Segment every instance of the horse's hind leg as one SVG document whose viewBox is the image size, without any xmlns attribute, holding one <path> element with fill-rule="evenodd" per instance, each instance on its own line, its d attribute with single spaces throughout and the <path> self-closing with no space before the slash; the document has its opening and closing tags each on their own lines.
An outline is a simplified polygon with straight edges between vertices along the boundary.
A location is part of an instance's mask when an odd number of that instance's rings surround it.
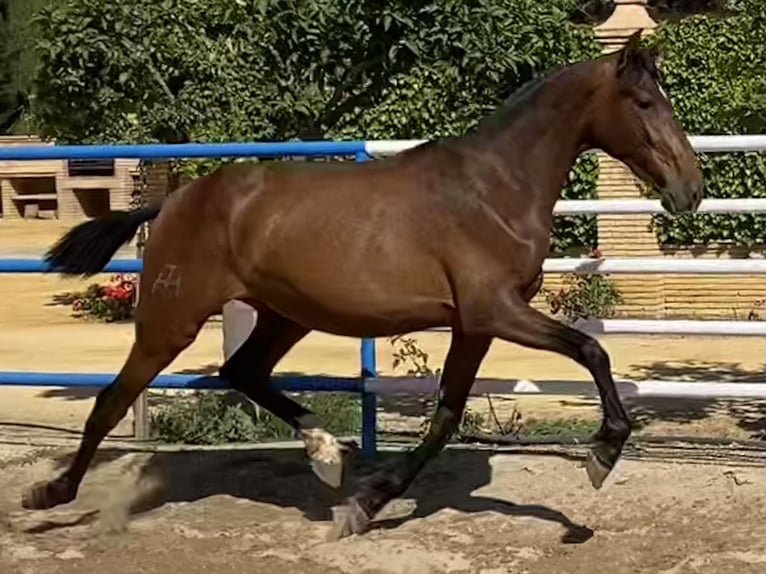
<svg viewBox="0 0 766 574">
<path fill-rule="evenodd" d="M 185 348 L 194 340 L 204 321 L 203 314 L 194 319 L 187 313 L 172 314 L 175 320 L 169 320 L 169 305 L 162 314 L 151 309 L 136 320 L 136 338 L 125 364 L 112 383 L 100 391 L 86 423 L 80 446 L 71 464 L 60 476 L 48 482 L 35 484 L 23 494 L 22 505 L 28 509 L 45 509 L 69 502 L 76 497 L 79 486 L 100 443 L 125 415 L 138 396 L 161 371 Z M 150 295 L 139 303 L 139 307 L 151 299 Z"/>
<path fill-rule="evenodd" d="M 312 463 L 313 470 L 322 481 L 333 487 L 339 487 L 343 474 L 344 453 L 349 448 L 323 429 L 313 412 L 307 409 L 270 385 L 271 374 L 277 363 L 310 331 L 269 309 L 259 309 L 256 326 L 248 338 L 222 366 L 219 372 L 233 388 L 245 394 L 253 401 L 294 428 L 301 435 Z"/>
</svg>

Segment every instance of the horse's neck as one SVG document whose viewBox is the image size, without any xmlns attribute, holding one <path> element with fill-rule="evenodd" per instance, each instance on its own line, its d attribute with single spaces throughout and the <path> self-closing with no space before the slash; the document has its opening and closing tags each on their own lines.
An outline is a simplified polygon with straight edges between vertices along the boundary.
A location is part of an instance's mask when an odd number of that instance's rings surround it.
<svg viewBox="0 0 766 574">
<path fill-rule="evenodd" d="M 484 134 L 479 129 L 473 139 L 474 149 L 489 158 L 481 170 L 486 180 L 485 188 L 499 212 L 510 210 L 517 213 L 520 199 L 530 208 L 542 214 L 549 213 L 560 196 L 562 188 L 577 156 L 584 148 L 584 135 L 591 91 L 583 88 L 572 73 L 564 71 L 557 79 L 548 81 L 534 98 L 514 110 L 505 124 L 493 127 Z"/>
</svg>

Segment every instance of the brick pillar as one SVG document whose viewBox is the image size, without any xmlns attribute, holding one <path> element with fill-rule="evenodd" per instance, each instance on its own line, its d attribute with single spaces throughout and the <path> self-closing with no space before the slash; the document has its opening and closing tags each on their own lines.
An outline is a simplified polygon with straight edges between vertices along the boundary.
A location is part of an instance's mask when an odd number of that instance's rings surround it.
<svg viewBox="0 0 766 574">
<path fill-rule="evenodd" d="M 605 257 L 657 257 L 661 255 L 656 236 L 650 228 L 651 215 L 598 215 L 597 220 L 600 249 Z M 615 9 L 609 19 L 594 29 L 596 37 L 602 42 L 604 53 L 611 53 L 623 47 L 631 35 L 638 30 L 650 35 L 657 25 L 646 12 L 646 0 L 615 0 Z M 618 314 L 634 317 L 661 316 L 664 312 L 663 279 L 661 275 L 622 275 L 616 274 L 611 277 L 622 291 L 624 302 L 618 309 Z M 610 199 L 641 198 L 639 181 L 625 165 L 604 153 L 598 152 L 600 166 L 597 191 L 599 199 Z"/>
<path fill-rule="evenodd" d="M 0 178 L 0 200 L 2 203 L 2 210 L 3 218 L 7 220 L 13 220 L 20 219 L 21 217 L 15 204 L 12 199 L 15 191 L 9 180 L 5 178 Z"/>
</svg>

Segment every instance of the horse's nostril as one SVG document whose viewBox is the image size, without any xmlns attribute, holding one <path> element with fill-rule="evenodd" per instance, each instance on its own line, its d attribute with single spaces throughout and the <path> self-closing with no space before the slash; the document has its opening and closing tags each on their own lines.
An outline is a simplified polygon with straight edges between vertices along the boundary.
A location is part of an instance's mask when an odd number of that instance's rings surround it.
<svg viewBox="0 0 766 574">
<path fill-rule="evenodd" d="M 695 205 L 698 206 L 700 205 L 703 198 L 703 191 L 701 186 L 695 189 L 694 195 Z"/>
</svg>

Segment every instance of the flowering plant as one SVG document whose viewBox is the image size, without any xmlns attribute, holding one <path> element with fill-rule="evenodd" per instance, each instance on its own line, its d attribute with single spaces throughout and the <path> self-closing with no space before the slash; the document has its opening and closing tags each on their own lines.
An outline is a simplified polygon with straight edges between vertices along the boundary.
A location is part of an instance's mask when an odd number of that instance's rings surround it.
<svg viewBox="0 0 766 574">
<path fill-rule="evenodd" d="M 92 317 L 107 322 L 111 322 L 132 319 L 136 293 L 137 277 L 131 274 L 117 274 L 110 277 L 110 282 L 105 285 L 93 283 L 84 292 L 74 293 L 67 298 L 72 307 L 74 317 Z"/>
</svg>

